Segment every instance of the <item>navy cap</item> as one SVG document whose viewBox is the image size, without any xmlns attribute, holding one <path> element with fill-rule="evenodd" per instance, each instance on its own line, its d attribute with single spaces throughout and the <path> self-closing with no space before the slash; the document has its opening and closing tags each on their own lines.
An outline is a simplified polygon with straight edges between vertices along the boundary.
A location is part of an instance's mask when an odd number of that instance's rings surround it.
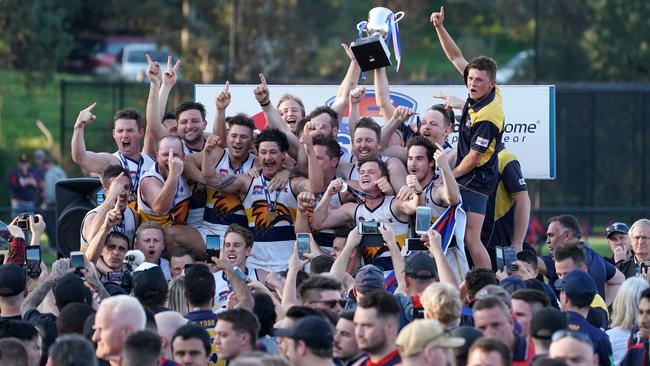
<svg viewBox="0 0 650 366">
<path fill-rule="evenodd" d="M 322 316 L 307 316 L 297 320 L 291 328 L 275 328 L 272 334 L 277 337 L 284 337 L 304 341 L 307 346 L 313 349 L 323 350 L 328 349 L 332 349 L 333 345 L 333 332 L 332 327 L 328 321 Z"/>
<path fill-rule="evenodd" d="M 579 269 L 575 269 L 564 275 L 564 277 L 555 282 L 555 286 L 558 290 L 563 291 L 567 294 L 569 298 L 574 300 L 583 299 L 587 300 L 591 302 L 597 293 L 597 289 L 594 281 L 589 274 Z"/>
<path fill-rule="evenodd" d="M 384 291 L 384 275 L 382 270 L 371 264 L 369 264 L 362 267 L 357 273 L 355 277 L 355 284 L 354 284 L 356 291 L 362 294 L 367 294 L 376 291 Z"/>
<path fill-rule="evenodd" d="M 629 230 L 627 225 L 625 223 L 621 222 L 616 222 L 607 227 L 606 232 L 606 237 L 609 238 L 611 234 L 616 233 L 622 233 L 627 235 Z"/>
<path fill-rule="evenodd" d="M 405 263 L 405 267 L 404 271 L 406 275 L 412 278 L 425 280 L 429 279 L 433 279 L 437 276 L 437 272 L 435 260 L 431 256 L 424 252 L 415 252 L 407 257 Z"/>
<path fill-rule="evenodd" d="M 17 295 L 24 291 L 26 286 L 26 277 L 24 269 L 20 266 L 16 264 L 5 264 L 0 266 L 0 297 L 8 297 Z"/>
</svg>

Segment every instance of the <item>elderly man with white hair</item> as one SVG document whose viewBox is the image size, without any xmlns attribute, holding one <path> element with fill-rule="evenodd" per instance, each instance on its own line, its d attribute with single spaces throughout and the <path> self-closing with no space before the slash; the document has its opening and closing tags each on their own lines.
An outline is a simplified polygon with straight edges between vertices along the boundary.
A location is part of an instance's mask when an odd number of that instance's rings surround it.
<svg viewBox="0 0 650 366">
<path fill-rule="evenodd" d="M 647 272 L 645 262 L 650 261 L 650 219 L 642 218 L 633 223 L 629 230 L 628 234 L 631 241 L 632 249 L 634 254 L 632 258 L 619 261 L 615 265 L 625 276 L 627 278 L 633 277 L 643 272 Z"/>
<path fill-rule="evenodd" d="M 119 295 L 103 300 L 100 304 L 95 319 L 95 329 L 92 340 L 97 343 L 96 356 L 108 362 L 112 366 L 120 366 L 123 347 L 127 336 L 135 332 L 145 329 L 146 321 L 146 317 L 145 310 L 136 298 L 126 295 Z"/>
</svg>

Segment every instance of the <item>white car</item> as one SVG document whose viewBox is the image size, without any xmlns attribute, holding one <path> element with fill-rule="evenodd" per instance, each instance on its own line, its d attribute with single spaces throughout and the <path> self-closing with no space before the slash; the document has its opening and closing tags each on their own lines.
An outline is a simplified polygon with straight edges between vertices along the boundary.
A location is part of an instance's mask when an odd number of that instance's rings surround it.
<svg viewBox="0 0 650 366">
<path fill-rule="evenodd" d="M 518 76 L 520 77 L 523 75 L 526 64 L 532 61 L 534 57 L 534 50 L 528 49 L 529 50 L 520 51 L 502 66 L 498 68 L 497 73 L 496 80 L 498 84 L 508 83 Z"/>
<path fill-rule="evenodd" d="M 166 68 L 168 54 L 173 56 L 175 62 L 177 58 L 172 55 L 169 49 L 165 47 L 159 48 L 153 43 L 136 43 L 127 45 L 117 54 L 115 63 L 116 75 L 123 79 L 137 81 L 148 81 L 146 74 L 147 64 L 145 56 L 148 54 L 152 60 L 160 63 L 163 72 Z"/>
</svg>

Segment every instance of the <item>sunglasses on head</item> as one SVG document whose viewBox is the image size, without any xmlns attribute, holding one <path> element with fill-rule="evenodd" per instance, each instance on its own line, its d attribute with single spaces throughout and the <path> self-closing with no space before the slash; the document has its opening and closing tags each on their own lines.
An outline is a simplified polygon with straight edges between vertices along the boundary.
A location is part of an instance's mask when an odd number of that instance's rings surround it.
<svg viewBox="0 0 650 366">
<path fill-rule="evenodd" d="M 590 337 L 586 334 L 581 332 L 573 331 L 566 329 L 555 331 L 552 336 L 552 341 L 557 341 L 564 338 L 569 337 L 590 345 L 593 347 L 593 343 Z"/>
<path fill-rule="evenodd" d="M 324 300 L 314 301 L 311 303 L 318 303 L 323 304 L 330 308 L 335 308 L 337 304 L 341 306 L 340 307 L 344 308 L 347 304 L 347 300 L 341 299 L 339 300 Z"/>
</svg>

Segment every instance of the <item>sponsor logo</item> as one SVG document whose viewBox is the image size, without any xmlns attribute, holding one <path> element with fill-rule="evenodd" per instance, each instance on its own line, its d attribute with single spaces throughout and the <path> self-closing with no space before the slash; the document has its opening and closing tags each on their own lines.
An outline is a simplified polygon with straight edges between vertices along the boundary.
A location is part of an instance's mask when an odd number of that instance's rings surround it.
<svg viewBox="0 0 650 366">
<path fill-rule="evenodd" d="M 253 188 L 253 193 L 251 193 L 255 195 L 259 194 L 263 194 L 263 186 L 261 185 L 255 185 Z"/>
<path fill-rule="evenodd" d="M 519 184 L 522 186 L 525 186 L 526 184 L 525 180 L 524 178 L 520 178 L 519 180 Z"/>
<path fill-rule="evenodd" d="M 482 147 L 487 147 L 489 143 L 489 140 L 481 137 L 477 137 L 475 141 L 476 144 Z"/>
</svg>

